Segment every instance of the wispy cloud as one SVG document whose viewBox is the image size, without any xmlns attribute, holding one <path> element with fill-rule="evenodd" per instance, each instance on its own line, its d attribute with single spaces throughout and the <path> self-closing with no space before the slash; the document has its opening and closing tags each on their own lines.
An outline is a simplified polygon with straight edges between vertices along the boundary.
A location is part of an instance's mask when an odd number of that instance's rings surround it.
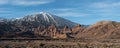
<svg viewBox="0 0 120 48">
<path fill-rule="evenodd" d="M 0 8 L 0 13 L 7 13 L 12 11 L 7 8 Z"/>
<path fill-rule="evenodd" d="M 96 3 L 92 3 L 89 7 L 98 8 L 108 8 L 111 7 L 109 8 L 114 7 L 119 7 L 120 6 L 120 2 L 94 2 Z"/>
<path fill-rule="evenodd" d="M 90 13 L 94 16 L 95 16 L 104 17 L 102 16 L 106 17 L 110 17 L 114 16 L 115 17 L 120 15 L 119 13 L 120 11 L 119 10 L 120 6 L 120 2 L 119 1 L 117 2 L 109 2 L 103 1 L 105 2 L 94 2 L 89 5 L 88 6 L 89 9 L 87 10 L 91 11 L 88 13 Z"/>
<path fill-rule="evenodd" d="M 36 5 L 47 4 L 55 1 L 53 0 L 0 0 L 0 5 L 3 5 L 7 4 L 12 5 L 20 5 L 27 6 Z"/>
<path fill-rule="evenodd" d="M 36 5 L 47 4 L 53 2 L 55 0 L 16 0 L 11 3 L 14 5 L 23 5 L 27 6 L 32 5 Z"/>
<path fill-rule="evenodd" d="M 0 0 L 0 5 L 7 4 L 9 2 L 6 0 Z"/>
<path fill-rule="evenodd" d="M 78 9 L 80 8 L 55 8 L 57 9 L 49 10 L 51 13 L 51 11 L 57 15 L 60 16 L 73 17 L 88 16 L 89 14 L 81 12 L 82 11 Z"/>
<path fill-rule="evenodd" d="M 71 11 L 75 9 L 76 8 L 59 8 L 57 9 L 53 9 L 53 11 Z"/>
<path fill-rule="evenodd" d="M 56 15 L 60 16 L 64 16 L 75 17 L 86 16 L 90 15 L 88 14 L 87 14 L 76 12 L 62 12 L 64 13 L 59 13 Z"/>
</svg>

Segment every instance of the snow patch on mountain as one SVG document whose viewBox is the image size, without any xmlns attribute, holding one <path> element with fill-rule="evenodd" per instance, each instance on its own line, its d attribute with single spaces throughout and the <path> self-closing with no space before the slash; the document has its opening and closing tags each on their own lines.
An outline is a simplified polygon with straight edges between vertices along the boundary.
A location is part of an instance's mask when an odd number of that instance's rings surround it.
<svg viewBox="0 0 120 48">
<path fill-rule="evenodd" d="M 77 25 L 77 24 L 68 20 L 55 15 L 45 12 L 41 12 L 36 14 L 26 16 L 20 19 L 16 19 L 19 21 L 21 21 L 32 22 L 30 21 L 34 22 L 32 21 L 41 23 L 45 24 L 52 25 L 52 24 L 59 27 L 63 26 L 64 27 L 65 26 L 72 27 L 76 25 Z"/>
</svg>

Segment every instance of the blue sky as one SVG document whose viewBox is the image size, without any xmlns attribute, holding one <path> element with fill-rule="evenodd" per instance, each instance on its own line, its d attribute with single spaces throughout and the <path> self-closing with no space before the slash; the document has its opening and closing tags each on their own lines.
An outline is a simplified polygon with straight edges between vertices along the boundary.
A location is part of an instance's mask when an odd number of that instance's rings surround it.
<svg viewBox="0 0 120 48">
<path fill-rule="evenodd" d="M 120 19 L 120 0 L 0 0 L 0 17 L 5 18 L 20 18 L 30 14 L 34 14 L 37 13 L 42 12 L 42 11 L 51 13 L 61 17 L 65 18 L 74 22 L 87 25 L 89 24 L 93 24 L 99 21 L 105 20 L 118 21 L 119 23 Z"/>
</svg>

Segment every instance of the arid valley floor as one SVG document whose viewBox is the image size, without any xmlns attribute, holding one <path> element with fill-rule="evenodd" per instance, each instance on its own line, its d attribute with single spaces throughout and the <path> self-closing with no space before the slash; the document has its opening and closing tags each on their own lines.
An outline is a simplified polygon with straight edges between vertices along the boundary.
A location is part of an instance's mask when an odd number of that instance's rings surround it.
<svg viewBox="0 0 120 48">
<path fill-rule="evenodd" d="M 1 40 L 0 43 L 0 48 L 120 48 L 120 40 L 118 39 L 103 39 L 105 40 L 99 39 L 93 39 L 95 40 L 91 39 L 44 39 L 40 40 L 42 39 L 38 40 L 40 39 L 31 40 L 27 39 L 28 40 L 23 39 L 25 40 L 21 39 L 23 40 Z"/>
</svg>

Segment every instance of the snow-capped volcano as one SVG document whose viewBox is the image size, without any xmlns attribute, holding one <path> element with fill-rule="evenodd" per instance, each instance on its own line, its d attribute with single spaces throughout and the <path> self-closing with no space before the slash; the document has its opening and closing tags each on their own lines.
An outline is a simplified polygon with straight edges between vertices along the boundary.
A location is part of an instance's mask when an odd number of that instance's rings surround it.
<svg viewBox="0 0 120 48">
<path fill-rule="evenodd" d="M 33 22 L 37 22 L 41 23 L 45 25 L 47 24 L 48 25 L 52 25 L 52 24 L 59 27 L 64 26 L 72 27 L 76 25 L 76 23 L 70 21 L 65 19 L 52 14 L 45 12 L 41 12 L 33 15 L 29 15 L 23 18 L 19 19 L 16 20 L 22 21 Z"/>
<path fill-rule="evenodd" d="M 69 28 L 75 27 L 74 26 L 77 24 L 75 23 L 70 21 L 63 18 L 59 17 L 55 15 L 53 15 L 49 13 L 43 12 L 39 12 L 41 13 L 26 16 L 22 18 L 13 19 L 7 20 L 9 19 L 5 19 L 4 23 L 2 19 L 0 25 L 0 33 L 1 35 L 0 36 L 7 37 L 11 36 L 15 37 L 19 36 L 20 37 L 36 37 L 47 36 L 55 38 L 59 38 L 57 37 L 62 38 L 66 38 L 67 37 L 66 33 L 71 32 L 73 31 Z M 4 35 L 6 36 L 3 36 Z"/>
</svg>

